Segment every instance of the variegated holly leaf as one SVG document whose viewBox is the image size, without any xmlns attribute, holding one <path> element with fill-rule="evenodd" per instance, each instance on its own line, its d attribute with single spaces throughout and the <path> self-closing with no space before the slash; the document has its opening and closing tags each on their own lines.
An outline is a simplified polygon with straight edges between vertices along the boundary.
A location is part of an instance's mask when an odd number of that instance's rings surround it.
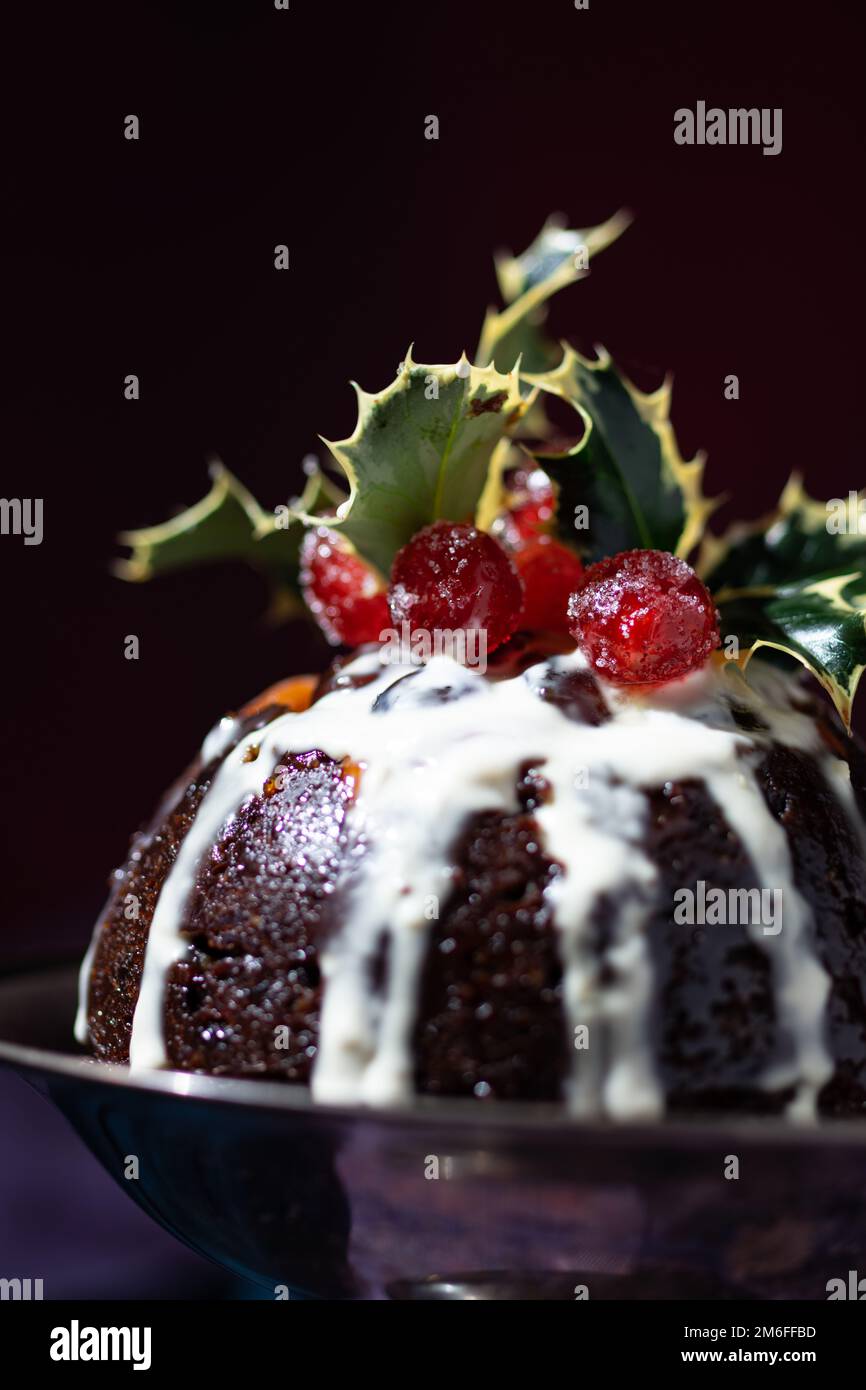
<svg viewBox="0 0 866 1390">
<path fill-rule="evenodd" d="M 486 482 L 490 460 L 497 443 L 515 426 L 526 408 L 519 391 L 517 371 L 502 375 L 492 367 L 481 368 L 471 365 L 464 355 L 457 363 L 446 365 L 416 364 L 408 353 L 394 382 L 378 394 L 370 395 L 355 385 L 359 415 L 352 435 L 340 441 L 324 441 L 345 473 L 350 493 L 332 521 L 370 564 L 387 577 L 396 552 L 420 529 L 437 520 L 472 521 Z M 318 518 L 301 508 L 299 516 L 309 525 Z"/>
<path fill-rule="evenodd" d="M 842 569 L 789 583 L 724 590 L 716 594 L 723 640 L 735 635 L 739 644 L 741 665 L 745 666 L 755 651 L 765 646 L 800 661 L 826 689 L 850 732 L 853 700 L 866 663 L 866 572 Z"/>
<path fill-rule="evenodd" d="M 497 276 L 501 293 L 507 307 L 502 310 L 488 309 L 475 360 L 496 365 L 502 370 L 510 370 L 520 357 L 524 371 L 541 372 L 551 367 L 558 356 L 556 343 L 548 338 L 544 331 L 548 300 L 557 292 L 589 274 L 591 258 L 614 242 L 631 222 L 630 214 L 621 210 L 604 223 L 584 230 L 569 229 L 562 218 L 554 216 L 548 219 L 535 241 L 520 256 L 501 255 L 496 258 Z"/>
<path fill-rule="evenodd" d="M 846 726 L 850 727 L 852 703 L 866 660 L 866 492 L 819 503 L 805 493 L 800 476 L 792 475 L 774 511 L 756 522 L 735 524 L 723 537 L 705 536 L 696 568 L 714 593 L 721 618 L 723 637 L 737 637 L 744 666 L 758 647 L 770 647 L 798 660 L 812 672 L 830 694 Z"/>
<path fill-rule="evenodd" d="M 696 567 L 704 580 L 712 589 L 738 588 L 792 582 L 845 566 L 866 569 L 866 490 L 822 503 L 806 495 L 801 476 L 793 474 L 773 511 L 755 522 L 734 524 L 721 538 L 708 533 L 704 538 Z"/>
<path fill-rule="evenodd" d="M 651 395 L 639 391 L 617 368 L 603 348 L 594 362 L 586 359 L 566 344 L 561 364 L 550 373 L 526 374 L 526 380 L 540 390 L 558 396 L 572 406 L 582 422 L 583 434 L 576 447 L 563 454 L 532 453 L 534 458 L 555 482 L 558 494 L 557 525 L 563 538 L 579 547 L 590 562 L 630 548 L 661 549 L 687 557 L 699 541 L 707 519 L 717 504 L 702 494 L 704 455 L 687 462 L 680 454 L 670 418 L 671 384 L 669 378 Z"/>
<path fill-rule="evenodd" d="M 243 485 L 218 461 L 210 465 L 211 487 L 205 498 L 176 516 L 156 526 L 122 533 L 118 541 L 131 549 L 130 557 L 116 562 L 114 572 L 128 581 L 144 581 L 158 575 L 211 562 L 243 560 L 264 573 L 283 595 L 297 589 L 298 555 L 303 529 L 294 512 L 300 506 L 314 511 L 339 502 L 342 497 L 317 469 L 311 475 L 296 509 L 285 505 L 272 512 L 265 511 Z"/>
</svg>

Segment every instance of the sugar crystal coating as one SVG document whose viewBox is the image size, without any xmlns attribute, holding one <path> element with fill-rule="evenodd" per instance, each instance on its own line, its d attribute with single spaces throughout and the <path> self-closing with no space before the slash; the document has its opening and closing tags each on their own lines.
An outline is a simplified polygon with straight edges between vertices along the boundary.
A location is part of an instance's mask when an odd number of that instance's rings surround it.
<svg viewBox="0 0 866 1390">
<path fill-rule="evenodd" d="M 718 617 L 710 594 L 690 566 L 670 553 L 652 550 L 632 550 L 604 559 L 589 568 L 568 604 L 571 633 L 597 672 L 617 684 L 657 684 L 679 678 L 700 667 L 719 643 Z"/>
<path fill-rule="evenodd" d="M 306 533 L 302 547 L 300 580 L 304 599 L 331 645 L 342 643 L 352 647 L 379 640 L 379 633 L 390 625 L 386 595 L 376 574 L 336 531 L 324 526 L 317 526 Z"/>
<path fill-rule="evenodd" d="M 440 521 L 419 531 L 398 553 L 392 569 L 392 580 L 388 596 L 391 616 L 396 627 L 407 621 L 413 631 L 483 631 L 486 635 L 487 652 L 491 652 L 515 632 L 524 590 L 514 565 L 504 549 L 489 535 L 470 525 Z"/>
</svg>

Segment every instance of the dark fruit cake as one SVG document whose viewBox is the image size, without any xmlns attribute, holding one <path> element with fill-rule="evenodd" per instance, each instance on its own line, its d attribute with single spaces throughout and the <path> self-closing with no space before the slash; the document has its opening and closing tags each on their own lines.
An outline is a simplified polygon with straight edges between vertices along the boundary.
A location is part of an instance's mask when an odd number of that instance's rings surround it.
<svg viewBox="0 0 866 1390">
<path fill-rule="evenodd" d="M 246 557 L 283 589 L 298 588 L 331 643 L 348 647 L 321 678 L 293 677 L 218 724 L 118 870 L 82 970 L 77 1035 L 101 1061 L 296 1082 L 324 1102 L 392 1103 L 417 1095 L 562 1101 L 577 1115 L 640 1119 L 671 1111 L 853 1115 L 866 1109 L 866 756 L 850 730 L 851 703 L 866 660 L 866 540 L 861 497 L 824 506 L 791 480 L 773 516 L 716 538 L 704 530 L 713 506 L 702 494 L 703 459 L 682 460 L 669 422 L 670 387 L 641 394 L 603 353 L 589 361 L 567 346 L 560 359 L 544 335 L 541 305 L 623 230 L 624 218 L 578 233 L 551 222 L 525 254 L 498 264 L 506 310 L 488 315 L 477 356 L 489 366 L 401 364 L 397 381 L 376 397 L 361 392 L 355 434 L 329 446 L 350 488 L 315 470 L 297 504 L 268 513 L 221 467 L 204 501 L 163 526 L 128 534 L 127 577 L 142 578 L 198 560 Z M 577 438 L 556 439 L 543 404 L 555 395 L 577 413 Z"/>
</svg>

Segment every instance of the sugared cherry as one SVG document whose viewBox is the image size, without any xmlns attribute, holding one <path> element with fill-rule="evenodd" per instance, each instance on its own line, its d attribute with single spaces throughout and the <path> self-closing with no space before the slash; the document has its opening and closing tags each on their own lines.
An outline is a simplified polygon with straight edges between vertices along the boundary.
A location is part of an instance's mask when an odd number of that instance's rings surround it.
<svg viewBox="0 0 866 1390">
<path fill-rule="evenodd" d="M 378 641 L 381 631 L 391 626 L 386 595 L 378 576 L 336 531 L 323 525 L 307 531 L 302 544 L 300 562 L 300 581 L 304 599 L 330 643 L 352 646 Z"/>
<path fill-rule="evenodd" d="M 583 565 L 576 554 L 547 535 L 541 535 L 528 540 L 513 554 L 512 559 L 524 585 L 524 598 L 517 625 L 519 630 L 544 630 L 569 633 L 568 603 L 570 596 L 583 578 Z"/>
<path fill-rule="evenodd" d="M 549 478 L 541 469 L 519 468 L 509 475 L 505 481 L 510 504 L 509 509 L 495 520 L 493 531 L 497 538 L 510 549 L 517 549 L 523 542 L 534 538 L 547 527 L 553 516 L 555 508 L 555 497 Z"/>
<path fill-rule="evenodd" d="M 633 550 L 609 557 L 588 568 L 568 604 L 571 633 L 593 666 L 604 678 L 619 684 L 660 683 L 681 677 L 701 666 L 720 642 L 717 613 L 709 592 L 688 564 L 665 551 Z"/>
<path fill-rule="evenodd" d="M 484 631 L 488 653 L 507 640 L 515 629 L 522 600 L 522 585 L 510 557 L 492 537 L 470 525 L 439 521 L 418 532 L 398 553 L 394 561 L 388 599 L 391 616 L 396 627 L 406 622 L 412 631 Z"/>
</svg>

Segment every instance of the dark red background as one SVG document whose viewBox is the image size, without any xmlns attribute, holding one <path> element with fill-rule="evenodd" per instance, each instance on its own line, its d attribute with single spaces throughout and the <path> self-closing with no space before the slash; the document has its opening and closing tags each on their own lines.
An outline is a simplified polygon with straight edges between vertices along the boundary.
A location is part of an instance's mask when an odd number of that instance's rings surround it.
<svg viewBox="0 0 866 1390">
<path fill-rule="evenodd" d="M 567 0 L 336 4 L 295 0 L 286 14 L 259 0 L 231 5 L 33 6 L 29 28 L 4 21 L 3 146 L 5 331 L 11 359 L 3 375 L 3 495 L 45 497 L 45 542 L 38 548 L 0 537 L 3 593 L 4 954 L 30 955 L 59 928 L 76 947 L 101 901 L 106 873 L 123 855 L 128 835 L 218 716 L 279 676 L 324 661 L 323 643 L 298 625 L 271 632 L 259 624 L 263 593 L 254 577 L 225 568 L 131 588 L 108 576 L 117 528 L 157 521 L 205 491 L 205 458 L 216 450 L 269 507 L 297 490 L 300 460 L 320 432 L 337 438 L 354 423 L 350 376 L 372 390 L 386 383 L 411 339 L 419 360 L 450 360 L 475 344 L 484 306 L 494 297 L 493 247 L 523 248 L 552 208 L 586 226 L 629 204 L 637 223 L 556 308 L 556 326 L 586 348 L 599 339 L 635 369 L 676 369 L 676 416 L 684 450 L 707 446 L 711 490 L 733 489 L 744 515 L 769 507 L 793 466 L 825 497 L 861 485 L 863 234 L 855 199 L 862 179 L 864 122 L 862 18 L 849 3 L 619 3 L 595 0 L 581 13 Z M 696 103 L 784 108 L 784 151 L 772 159 L 756 148 L 680 148 L 673 143 L 673 110 Z M 123 401 L 126 373 L 141 375 L 142 401 Z M 291 271 L 273 270 L 273 246 L 290 245 Z M 123 117 L 140 115 L 141 141 L 123 140 Z M 123 638 L 140 635 L 141 660 L 124 660 Z M 723 378 L 739 375 L 741 400 L 724 400 Z M 442 122 L 438 143 L 422 137 L 428 113 Z"/>
</svg>

